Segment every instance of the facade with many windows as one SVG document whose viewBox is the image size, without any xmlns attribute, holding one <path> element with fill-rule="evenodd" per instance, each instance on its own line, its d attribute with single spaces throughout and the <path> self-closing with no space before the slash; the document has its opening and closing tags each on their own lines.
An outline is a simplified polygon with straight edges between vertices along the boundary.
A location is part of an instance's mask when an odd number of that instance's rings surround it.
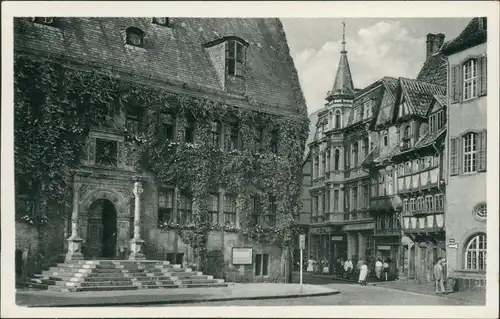
<svg viewBox="0 0 500 319">
<path fill-rule="evenodd" d="M 449 61 L 448 104 L 448 138 L 447 142 L 448 170 L 449 175 L 446 180 L 446 226 L 448 274 L 458 279 L 458 287 L 463 288 L 484 287 L 487 261 L 487 237 L 486 233 L 487 213 L 487 71 L 487 18 L 474 18 L 457 38 L 447 44 L 443 50 Z"/>
<path fill-rule="evenodd" d="M 169 260 L 173 263 L 196 263 L 195 251 L 188 235 L 196 225 L 207 225 L 203 239 L 208 274 L 247 280 L 282 280 L 284 251 L 273 242 L 265 242 L 250 234 L 251 229 L 275 230 L 278 216 L 296 204 L 285 198 L 286 191 L 273 190 L 259 178 L 239 180 L 233 183 L 190 175 L 187 167 L 199 158 L 189 157 L 195 149 L 222 155 L 232 164 L 253 174 L 266 159 L 288 158 L 283 167 L 289 168 L 288 163 L 302 160 L 304 138 L 297 128 L 306 123 L 306 106 L 279 19 L 101 18 L 20 18 L 14 20 L 16 71 L 29 64 L 56 65 L 61 74 L 76 74 L 84 78 L 89 74 L 102 81 L 103 100 L 113 95 L 109 114 L 84 137 L 82 164 L 71 173 L 70 194 L 63 206 L 46 210 L 48 214 L 57 212 L 49 224 L 35 225 L 34 221 L 41 212 L 39 200 L 23 184 L 23 180 L 32 180 L 16 167 L 16 263 L 22 276 L 66 259 L 141 258 Z M 26 119 L 46 116 L 22 103 L 30 86 L 19 86 L 16 97 L 16 128 Z M 232 265 L 232 247 L 252 247 L 254 256 L 248 265 Z M 148 142 L 155 139 L 170 151 L 154 159 L 151 152 L 138 159 L 138 150 Z M 154 170 L 143 162 L 159 162 L 176 152 L 186 152 L 175 159 L 184 163 L 167 163 L 164 170 Z M 66 102 L 68 108 L 95 93 L 76 88 L 82 100 Z M 85 109 L 98 107 L 98 99 L 85 100 Z M 173 165 L 184 172 L 168 171 Z M 289 128 L 280 123 L 286 119 Z M 16 72 L 16 80 L 24 74 Z"/>
</svg>

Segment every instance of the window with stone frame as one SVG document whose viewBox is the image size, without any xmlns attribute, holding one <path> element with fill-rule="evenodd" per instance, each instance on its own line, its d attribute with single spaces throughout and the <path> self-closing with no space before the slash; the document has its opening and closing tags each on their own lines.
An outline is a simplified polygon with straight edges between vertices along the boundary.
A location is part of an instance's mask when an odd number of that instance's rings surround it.
<svg viewBox="0 0 500 319">
<path fill-rule="evenodd" d="M 215 193 L 210 193 L 208 199 L 208 221 L 213 224 L 215 224 L 219 223 L 219 194 Z"/>
<path fill-rule="evenodd" d="M 173 203 L 174 193 L 173 189 L 159 189 L 158 194 L 158 223 L 159 225 L 170 222 L 173 222 L 174 220 Z"/>
<path fill-rule="evenodd" d="M 174 140 L 175 136 L 175 120 L 172 114 L 171 114 L 163 112 L 160 114 L 161 118 L 161 129 L 160 136 L 169 140 Z"/>
<path fill-rule="evenodd" d="M 115 140 L 110 140 L 106 139 L 96 138 L 95 147 L 95 165 L 101 166 L 116 167 L 118 160 L 118 142 Z"/>
<path fill-rule="evenodd" d="M 486 265 L 487 243 L 487 238 L 486 234 L 477 234 L 468 241 L 465 246 L 464 253 L 464 268 L 467 270 L 486 271 Z"/>
<path fill-rule="evenodd" d="M 224 197 L 224 223 L 230 225 L 236 225 L 236 196 L 231 194 L 225 194 Z"/>
<path fill-rule="evenodd" d="M 321 160 L 320 173 L 320 177 L 323 177 L 325 175 L 326 161 L 326 154 L 323 152 L 321 156 Z"/>
<path fill-rule="evenodd" d="M 229 136 L 228 137 L 225 141 L 225 147 L 227 151 L 230 151 L 239 149 L 239 127 L 238 123 L 235 122 L 227 124 L 229 125 L 229 133 L 228 131 Z"/>
<path fill-rule="evenodd" d="M 184 223 L 185 224 L 190 223 L 193 221 L 192 216 L 192 198 L 190 194 L 185 193 L 181 193 L 179 197 L 178 207 L 177 209 L 180 223 Z"/>
<path fill-rule="evenodd" d="M 278 130 L 272 130 L 270 134 L 270 151 L 277 155 L 278 151 L 279 135 Z"/>
<path fill-rule="evenodd" d="M 328 174 L 331 170 L 331 151 L 329 150 L 327 151 L 326 152 L 326 166 L 325 170 Z"/>
<path fill-rule="evenodd" d="M 196 124 L 195 119 L 192 115 L 187 115 L 185 120 L 184 127 L 184 141 L 187 143 L 194 143 L 195 133 L 195 128 Z"/>
<path fill-rule="evenodd" d="M 367 184 L 363 185 L 363 203 L 362 208 L 367 209 L 369 208 L 370 197 L 369 190 L 369 186 L 370 185 Z"/>
<path fill-rule="evenodd" d="M 341 110 L 337 109 L 335 112 L 335 129 L 341 129 L 342 127 L 342 115 Z"/>
<path fill-rule="evenodd" d="M 240 42 L 236 40 L 230 40 L 227 44 L 227 54 L 226 58 L 227 68 L 228 75 L 239 77 L 243 77 L 244 75 L 245 53 L 245 49 L 244 45 Z"/>
<path fill-rule="evenodd" d="M 369 152 L 369 140 L 367 137 L 363 139 L 362 144 L 363 160 L 368 156 Z"/>
<path fill-rule="evenodd" d="M 221 138 L 221 123 L 218 121 L 213 121 L 211 122 L 211 126 L 210 137 L 211 137 L 210 141 L 212 146 L 216 148 L 220 147 Z"/>
<path fill-rule="evenodd" d="M 145 43 L 144 39 L 145 37 L 145 32 L 139 28 L 135 27 L 128 27 L 126 30 L 126 44 L 129 45 L 143 48 Z"/>
<path fill-rule="evenodd" d="M 261 212 L 260 201 L 258 197 L 256 196 L 251 196 L 252 214 L 251 213 L 252 220 L 254 225 L 260 225 L 262 221 L 262 216 Z"/>
<path fill-rule="evenodd" d="M 253 152 L 256 153 L 260 153 L 262 150 L 263 133 L 263 129 L 259 127 L 255 127 L 253 132 L 254 136 Z"/>
<path fill-rule="evenodd" d="M 256 254 L 255 257 L 255 276 L 260 277 L 264 277 L 269 275 L 269 269 L 270 265 L 269 260 L 270 262 L 269 254 Z"/>
<path fill-rule="evenodd" d="M 334 170 L 337 171 L 339 170 L 340 165 L 339 161 L 340 163 L 340 150 L 338 149 L 336 149 L 334 155 L 335 153 L 334 158 L 335 156 L 334 161 Z"/>
<path fill-rule="evenodd" d="M 313 178 L 315 179 L 319 177 L 319 158 L 320 157 L 316 156 L 312 159 L 314 159 Z"/>
<path fill-rule="evenodd" d="M 388 135 L 387 131 L 384 131 L 380 134 L 382 134 L 382 142 L 383 142 L 382 146 L 384 147 L 388 146 Z"/>
<path fill-rule="evenodd" d="M 128 106 L 126 109 L 126 128 L 128 132 L 133 134 L 137 134 L 141 132 L 141 126 L 143 118 L 143 108 L 142 108 L 138 106 Z"/>
<path fill-rule="evenodd" d="M 269 205 L 268 209 L 265 216 L 264 215 L 265 223 L 269 226 L 274 226 L 276 222 L 277 208 L 277 206 L 276 197 L 272 195 L 268 195 Z"/>
<path fill-rule="evenodd" d="M 358 154 L 359 150 L 358 148 L 359 146 L 357 141 L 352 144 L 352 154 L 353 160 L 352 167 L 356 167 L 358 166 L 359 156 L 358 158 L 359 152 Z"/>
<path fill-rule="evenodd" d="M 464 63 L 462 67 L 463 81 L 463 91 L 464 101 L 477 97 L 478 93 L 478 70 L 477 59 L 470 59 Z"/>
<path fill-rule="evenodd" d="M 358 209 L 358 187 L 353 187 L 352 190 L 352 209 L 354 210 Z"/>
<path fill-rule="evenodd" d="M 339 202 L 340 198 L 339 194 L 339 190 L 335 189 L 337 190 L 334 190 L 334 212 L 339 212 Z"/>
</svg>

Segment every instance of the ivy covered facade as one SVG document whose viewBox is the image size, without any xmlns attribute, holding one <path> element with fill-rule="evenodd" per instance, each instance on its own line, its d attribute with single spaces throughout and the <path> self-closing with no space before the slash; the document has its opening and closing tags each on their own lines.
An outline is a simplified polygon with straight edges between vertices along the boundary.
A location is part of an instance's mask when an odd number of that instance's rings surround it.
<svg viewBox="0 0 500 319">
<path fill-rule="evenodd" d="M 164 18 L 59 18 L 55 19 L 19 19 L 15 21 L 15 166 L 16 188 L 16 265 L 21 276 L 26 275 L 63 259 L 140 258 L 168 260 L 174 263 L 189 263 L 209 274 L 235 281 L 282 281 L 291 256 L 302 189 L 302 159 L 308 126 L 305 103 L 281 24 L 278 19 L 169 19 L 167 24 L 158 23 Z M 232 265 L 232 247 L 253 248 L 252 264 Z"/>
</svg>

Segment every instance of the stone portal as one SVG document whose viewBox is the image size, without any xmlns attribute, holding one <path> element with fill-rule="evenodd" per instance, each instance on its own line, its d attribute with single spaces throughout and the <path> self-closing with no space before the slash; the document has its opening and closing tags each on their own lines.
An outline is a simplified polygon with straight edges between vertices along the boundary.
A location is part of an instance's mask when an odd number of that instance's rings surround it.
<svg viewBox="0 0 500 319">
<path fill-rule="evenodd" d="M 89 208 L 87 241 L 85 247 L 85 255 L 91 258 L 98 258 L 102 257 L 109 258 L 113 258 L 117 256 L 117 213 L 114 205 L 110 200 L 104 199 L 97 199 Z"/>
</svg>

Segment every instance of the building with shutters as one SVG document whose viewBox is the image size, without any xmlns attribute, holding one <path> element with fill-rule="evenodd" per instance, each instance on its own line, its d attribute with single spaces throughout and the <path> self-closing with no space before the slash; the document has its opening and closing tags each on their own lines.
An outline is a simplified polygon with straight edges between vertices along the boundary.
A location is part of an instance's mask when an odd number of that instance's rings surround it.
<svg viewBox="0 0 500 319">
<path fill-rule="evenodd" d="M 458 37 L 450 42 L 441 50 L 447 57 L 449 66 L 448 101 L 448 129 L 447 150 L 449 154 L 448 176 L 446 176 L 446 209 L 447 269 L 449 275 L 458 279 L 458 286 L 462 288 L 485 287 L 487 236 L 486 232 L 487 212 L 487 90 L 487 18 L 473 18 Z"/>
<path fill-rule="evenodd" d="M 300 194 L 289 197 L 294 182 L 297 194 L 301 180 L 282 177 L 283 182 L 275 183 L 278 173 L 299 168 L 303 155 L 307 122 L 306 107 L 281 22 L 275 19 L 132 18 L 94 18 L 36 17 L 14 19 L 14 36 L 16 91 L 15 107 L 16 171 L 16 274 L 25 276 L 64 260 L 89 259 L 158 259 L 178 263 L 197 263 L 191 237 L 199 238 L 197 225 L 203 226 L 203 244 L 206 255 L 204 272 L 228 279 L 250 281 L 283 280 L 284 251 L 273 241 L 267 242 L 249 232 L 260 230 L 275 233 L 280 215 L 290 212 Z M 77 117 L 78 124 L 89 119 L 75 114 L 104 105 L 106 112 L 97 124 L 89 128 L 86 135 L 75 139 L 83 149 L 74 170 L 63 165 L 60 170 L 69 173 L 70 180 L 63 189 L 55 188 L 54 192 L 68 192 L 59 204 L 49 202 L 42 210 L 39 188 L 23 182 L 35 180 L 35 175 L 26 172 L 22 156 L 39 147 L 36 138 L 28 139 L 23 136 L 36 129 L 55 138 L 57 148 L 70 144 L 63 134 L 55 136 L 53 125 L 40 127 L 40 123 L 71 126 L 66 119 Z M 219 163 L 229 163 L 213 176 L 227 179 L 214 181 L 206 176 L 208 169 L 194 172 L 198 167 L 215 166 L 204 154 L 225 157 Z M 148 139 L 156 140 L 167 150 L 155 159 L 151 152 L 139 161 L 138 151 Z M 251 248 L 250 259 L 233 265 L 232 247 Z M 161 177 L 150 168 L 171 154 L 182 154 L 166 164 Z M 228 186 L 230 166 L 249 174 Z M 45 185 L 51 181 L 52 173 L 39 173 L 36 180 Z M 37 86 L 37 103 L 31 106 L 29 90 Z M 71 98 L 50 95 L 52 91 L 63 95 L 72 90 Z M 42 87 L 29 80 L 44 78 Z M 269 189 L 273 187 L 286 184 L 287 189 Z M 59 111 L 39 113 L 42 108 Z M 53 96 L 50 106 L 45 96 Z M 189 166 L 196 161 L 197 165 L 192 171 Z M 81 85 L 72 88 L 68 83 Z"/>
</svg>

